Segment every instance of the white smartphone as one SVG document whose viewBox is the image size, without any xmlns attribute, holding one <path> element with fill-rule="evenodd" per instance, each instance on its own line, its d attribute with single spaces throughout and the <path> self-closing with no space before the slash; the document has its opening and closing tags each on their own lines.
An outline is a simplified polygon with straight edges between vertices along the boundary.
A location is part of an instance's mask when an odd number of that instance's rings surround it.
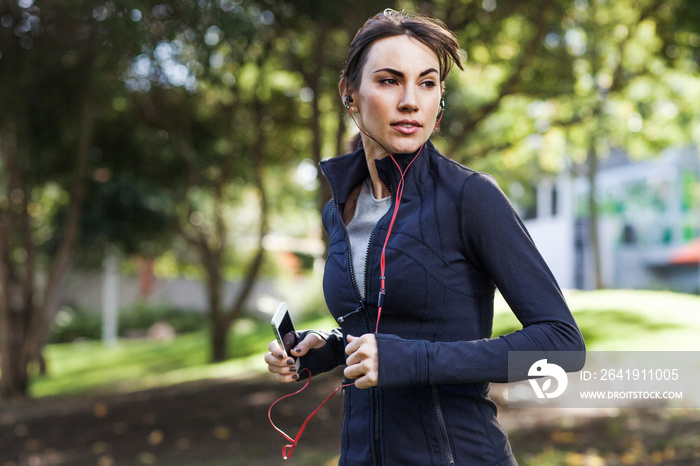
<svg viewBox="0 0 700 466">
<path fill-rule="evenodd" d="M 290 352 L 295 347 L 298 342 L 298 336 L 293 325 L 286 302 L 281 302 L 272 318 L 271 323 L 272 328 L 277 340 L 281 347 L 283 347 L 287 355 L 293 357 Z"/>
</svg>

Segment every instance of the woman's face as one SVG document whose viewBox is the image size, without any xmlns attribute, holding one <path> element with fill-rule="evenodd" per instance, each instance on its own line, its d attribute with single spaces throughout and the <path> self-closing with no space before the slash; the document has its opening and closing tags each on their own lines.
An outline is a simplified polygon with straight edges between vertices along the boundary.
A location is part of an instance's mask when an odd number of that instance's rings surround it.
<svg viewBox="0 0 700 466">
<path fill-rule="evenodd" d="M 442 92 L 442 84 L 440 80 L 438 57 L 431 49 L 419 41 L 406 35 L 400 35 L 380 39 L 371 45 L 361 75 L 361 82 L 357 91 L 352 95 L 356 112 L 356 120 L 360 127 L 380 143 L 384 148 L 392 153 L 409 153 L 417 151 L 430 136 L 436 123 Z M 376 143 L 363 135 L 363 144 L 366 149 L 378 152 L 377 156 L 387 155 Z"/>
</svg>

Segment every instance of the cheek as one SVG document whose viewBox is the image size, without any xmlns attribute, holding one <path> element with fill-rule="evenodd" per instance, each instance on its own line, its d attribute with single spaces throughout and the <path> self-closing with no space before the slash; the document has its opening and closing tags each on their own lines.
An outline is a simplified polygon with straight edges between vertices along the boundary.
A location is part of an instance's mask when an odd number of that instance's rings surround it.
<svg viewBox="0 0 700 466">
<path fill-rule="evenodd" d="M 391 107 L 392 103 L 390 97 L 384 94 L 377 93 L 369 96 L 364 100 L 363 108 L 369 113 L 378 115 L 387 113 L 387 112 Z"/>
<path fill-rule="evenodd" d="M 364 124 L 375 125 L 383 124 L 389 117 L 391 108 L 391 104 L 385 99 L 377 97 L 368 99 L 364 102 L 360 109 L 360 115 Z"/>
</svg>

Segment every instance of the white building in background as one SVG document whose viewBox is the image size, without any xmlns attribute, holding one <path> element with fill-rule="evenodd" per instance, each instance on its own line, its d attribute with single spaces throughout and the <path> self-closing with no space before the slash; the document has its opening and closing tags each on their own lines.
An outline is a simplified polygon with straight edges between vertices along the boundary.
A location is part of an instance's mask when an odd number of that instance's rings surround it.
<svg viewBox="0 0 700 466">
<path fill-rule="evenodd" d="M 602 280 L 606 288 L 650 288 L 697 293 L 700 288 L 700 264 L 673 265 L 671 259 L 673 252 L 700 236 L 700 157 L 696 148 L 672 148 L 651 160 L 636 162 L 629 161 L 624 153 L 617 152 L 601 162 L 596 180 L 597 198 L 599 210 L 599 235 Z M 566 172 L 553 179 L 542 179 L 537 186 L 536 216 L 525 220 L 526 226 L 562 288 L 590 289 L 594 287 L 593 265 L 588 229 L 588 181 L 585 177 Z"/>
</svg>

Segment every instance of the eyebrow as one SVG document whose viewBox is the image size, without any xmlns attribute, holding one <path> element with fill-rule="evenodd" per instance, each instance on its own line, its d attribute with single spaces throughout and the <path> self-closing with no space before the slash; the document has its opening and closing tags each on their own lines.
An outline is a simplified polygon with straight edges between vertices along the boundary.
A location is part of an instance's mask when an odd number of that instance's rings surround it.
<svg viewBox="0 0 700 466">
<path fill-rule="evenodd" d="M 389 68 L 383 68 L 375 71 L 374 74 L 376 74 L 382 72 L 388 72 L 402 78 L 405 76 L 403 72 Z M 431 68 L 426 70 L 419 74 L 419 77 L 422 77 L 431 73 L 438 73 L 437 69 Z"/>
</svg>

